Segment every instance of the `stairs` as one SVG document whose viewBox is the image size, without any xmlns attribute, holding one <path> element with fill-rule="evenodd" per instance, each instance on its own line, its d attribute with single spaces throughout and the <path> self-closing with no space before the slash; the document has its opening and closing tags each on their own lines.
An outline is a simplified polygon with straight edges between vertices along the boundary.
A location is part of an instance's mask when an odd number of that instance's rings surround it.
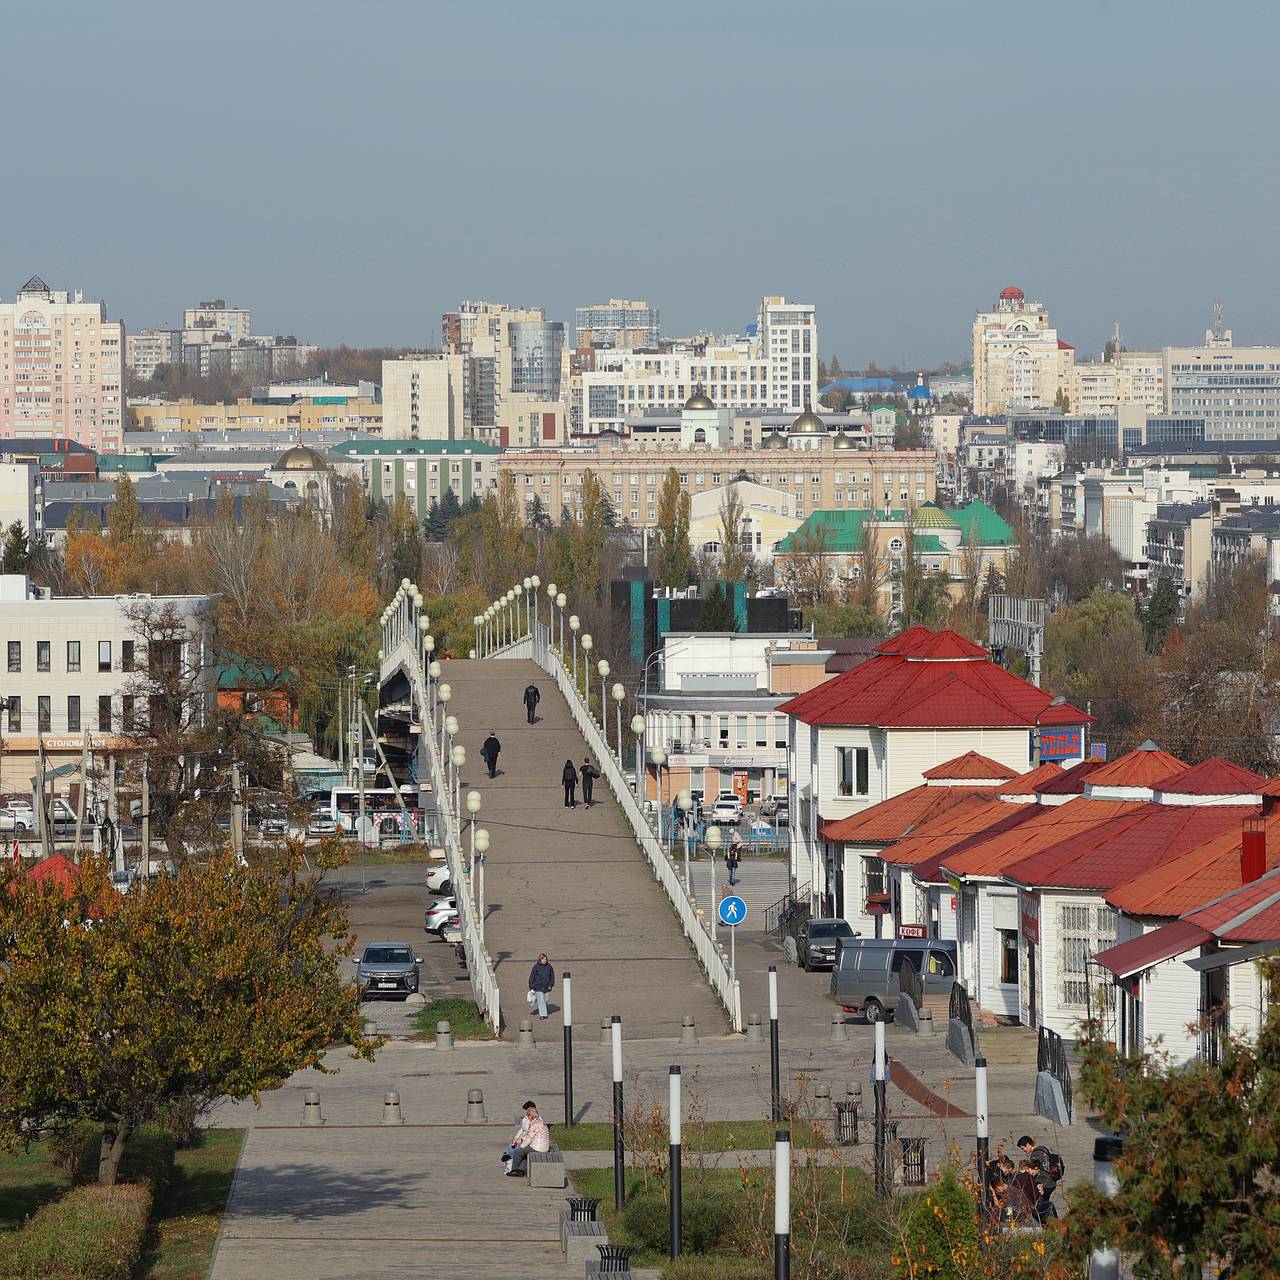
<svg viewBox="0 0 1280 1280">
<path fill-rule="evenodd" d="M 983 1025 L 978 1028 L 980 1050 L 990 1066 L 1000 1065 L 1025 1066 L 1034 1074 L 1037 1062 L 1037 1034 L 1034 1029 L 1022 1026 L 993 1026 Z"/>
</svg>

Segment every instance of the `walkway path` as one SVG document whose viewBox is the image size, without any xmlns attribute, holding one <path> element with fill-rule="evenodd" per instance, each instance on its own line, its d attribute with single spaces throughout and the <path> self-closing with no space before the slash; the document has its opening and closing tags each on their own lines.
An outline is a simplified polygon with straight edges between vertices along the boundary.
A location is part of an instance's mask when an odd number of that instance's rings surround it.
<svg viewBox="0 0 1280 1280">
<path fill-rule="evenodd" d="M 587 749 L 552 681 L 532 661 L 453 661 L 446 663 L 442 679 L 452 686 L 450 712 L 458 717 L 469 763 L 463 768 L 463 789 L 476 788 L 484 798 L 479 823 L 491 832 L 491 848 L 486 860 L 487 942 L 496 962 L 505 1019 L 512 1025 L 528 1013 L 523 1001 L 529 969 L 540 951 L 546 951 L 559 974 L 566 969 L 573 973 L 574 1023 L 581 1028 L 598 1027 L 602 1017 L 621 1013 L 628 1038 L 669 1035 L 687 1012 L 709 1033 L 726 1032 L 727 1022 L 627 824 L 603 782 L 597 784 L 593 807 L 565 808 L 560 778 L 566 758 L 580 765 Z M 495 731 L 502 745 L 497 778 L 489 780 L 478 752 L 488 732 Z M 527 725 L 520 693 L 532 679 L 542 692 L 536 725 Z"/>
</svg>

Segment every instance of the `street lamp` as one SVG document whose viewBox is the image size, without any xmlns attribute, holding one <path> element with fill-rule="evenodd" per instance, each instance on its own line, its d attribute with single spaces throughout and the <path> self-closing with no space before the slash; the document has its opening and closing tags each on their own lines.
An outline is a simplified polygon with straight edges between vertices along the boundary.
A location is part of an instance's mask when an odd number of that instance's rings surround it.
<svg viewBox="0 0 1280 1280">
<path fill-rule="evenodd" d="M 453 809 L 455 816 L 455 820 L 460 826 L 460 805 L 459 801 L 460 783 L 460 771 L 466 762 L 466 750 L 462 744 L 457 744 L 452 747 L 450 754 L 450 759 L 453 766 Z"/>
<path fill-rule="evenodd" d="M 693 804 L 691 792 L 687 789 L 681 789 L 677 794 L 675 803 L 682 813 L 683 842 L 684 846 L 684 876 L 687 895 L 693 896 L 693 892 L 690 877 L 689 854 L 690 834 L 689 830 L 690 814 Z"/>
<path fill-rule="evenodd" d="M 539 620 L 538 609 L 538 593 L 541 586 L 541 581 L 539 576 L 535 574 L 528 579 L 528 583 L 532 590 L 531 598 L 533 628 L 531 632 L 535 636 Z"/>
<path fill-rule="evenodd" d="M 641 788 L 641 778 L 644 771 L 643 754 L 643 737 L 645 730 L 645 720 L 641 715 L 637 714 L 632 717 L 630 724 L 632 731 L 636 739 L 635 768 L 635 783 L 637 800 L 642 802 L 647 796 L 642 797 Z"/>
<path fill-rule="evenodd" d="M 601 716 L 600 723 L 607 748 L 607 692 L 606 683 L 610 670 L 607 660 L 602 659 L 597 662 L 597 670 L 601 680 L 601 699 L 600 708 Z"/>
<path fill-rule="evenodd" d="M 530 614 L 530 592 L 533 585 L 532 577 L 527 576 L 522 580 L 522 585 L 524 597 L 525 621 L 525 628 L 528 634 L 532 635 L 531 619 Z"/>
<path fill-rule="evenodd" d="M 483 620 L 480 615 L 473 616 L 473 625 L 475 629 L 475 643 L 476 649 L 480 649 L 481 641 L 480 629 Z M 472 657 L 476 656 L 473 650 Z"/>
<path fill-rule="evenodd" d="M 711 884 L 712 900 L 711 909 L 712 931 L 713 938 L 718 939 L 718 892 L 716 884 L 715 858 L 716 852 L 722 845 L 722 834 L 718 825 L 712 825 L 707 827 L 704 838 L 710 852 L 711 864 Z"/>
<path fill-rule="evenodd" d="M 580 619 L 577 614 L 569 616 L 569 626 L 572 634 L 573 642 L 573 680 L 576 691 L 577 683 L 577 672 L 578 634 L 581 624 Z"/>
<path fill-rule="evenodd" d="M 559 648 L 562 662 L 564 653 L 564 620 L 565 622 L 564 610 L 567 604 L 567 597 L 563 592 L 559 592 L 556 597 L 555 603 L 559 611 Z"/>
<path fill-rule="evenodd" d="M 613 685 L 611 693 L 615 701 L 616 719 L 616 747 L 618 759 L 618 766 L 620 770 L 624 767 L 621 718 L 622 712 L 622 705 L 626 697 L 626 690 L 623 684 L 619 682 Z M 607 743 L 607 730 L 606 732 L 606 745 Z"/>
<path fill-rule="evenodd" d="M 584 656 L 583 661 L 583 697 L 587 705 L 588 715 L 590 719 L 589 696 L 589 655 L 593 645 L 593 640 L 590 634 L 584 634 L 581 639 Z"/>
<path fill-rule="evenodd" d="M 475 848 L 476 818 L 482 806 L 482 798 L 480 793 L 473 789 L 468 792 L 466 798 L 466 805 L 470 818 L 470 856 L 471 894 L 474 902 L 475 888 Z"/>
<path fill-rule="evenodd" d="M 485 916 L 485 865 L 486 855 L 490 845 L 490 835 L 486 828 L 479 828 L 475 833 L 475 854 L 478 859 L 479 868 L 478 883 L 478 895 L 475 899 L 475 906 L 476 916 L 481 932 L 481 939 L 483 943 L 483 927 Z"/>
<path fill-rule="evenodd" d="M 660 746 L 654 746 L 650 753 L 650 757 L 655 767 L 655 775 L 657 790 L 657 831 L 659 844 L 663 846 L 663 810 L 664 796 L 662 770 L 667 758 L 665 750 Z"/>
</svg>

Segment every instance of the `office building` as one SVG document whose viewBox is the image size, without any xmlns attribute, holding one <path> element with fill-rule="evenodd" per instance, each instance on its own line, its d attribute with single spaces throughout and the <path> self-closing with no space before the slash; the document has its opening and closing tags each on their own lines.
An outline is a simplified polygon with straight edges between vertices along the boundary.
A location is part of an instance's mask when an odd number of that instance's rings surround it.
<svg viewBox="0 0 1280 1280">
<path fill-rule="evenodd" d="M 1020 288 L 1010 285 L 1002 290 L 992 310 L 977 313 L 972 330 L 973 382 L 973 413 L 981 416 L 1053 406 L 1067 385 L 1075 350 L 1059 338 L 1044 304 L 1028 301 Z"/>
<path fill-rule="evenodd" d="M 52 290 L 37 275 L 25 283 L 12 303 L 0 302 L 0 437 L 59 437 L 99 449 L 119 449 L 122 435 L 124 330 L 121 321 L 107 321 L 105 303 L 84 301 L 81 291 Z"/>
<path fill-rule="evenodd" d="M 606 303 L 576 308 L 577 345 L 581 348 L 623 348 L 656 347 L 660 340 L 660 310 L 643 301 L 612 298 Z"/>
<path fill-rule="evenodd" d="M 317 349 L 314 345 L 305 345 L 288 338 L 254 338 L 237 342 L 220 338 L 207 341 L 191 342 L 184 339 L 182 354 L 183 362 L 200 377 L 211 378 L 232 376 L 256 378 L 267 381 L 293 376 L 300 372 Z"/>
<path fill-rule="evenodd" d="M 398 359 L 382 361 L 382 416 L 384 437 L 390 439 L 451 440 L 464 438 L 464 356 L 432 353 L 406 356 Z"/>
<path fill-rule="evenodd" d="M 197 402 L 188 397 L 173 401 L 150 399 L 132 400 L 128 407 L 129 432 L 142 431 L 232 432 L 242 430 L 312 432 L 341 428 L 380 434 L 383 426 L 383 405 L 370 397 L 339 395 L 301 396 L 294 399 L 269 402 L 241 398 L 233 402 Z"/>
<path fill-rule="evenodd" d="M 328 458 L 336 470 L 358 475 L 369 498 L 390 506 L 402 499 L 411 503 L 419 519 L 426 519 L 433 502 L 440 502 L 450 488 L 461 505 L 476 497 L 482 497 L 496 488 L 498 448 L 479 441 L 380 439 L 348 440 L 329 449 Z"/>
<path fill-rule="evenodd" d="M 1140 404 L 1152 417 L 1163 414 L 1165 406 L 1164 362 L 1162 352 L 1120 351 L 1107 360 L 1095 362 L 1074 362 L 1067 371 L 1066 396 L 1070 413 L 1086 417 L 1114 416 L 1120 404 Z"/>
<path fill-rule="evenodd" d="M 1165 347 L 1163 353 L 1167 409 L 1171 415 L 1204 419 L 1207 440 L 1242 441 L 1280 438 L 1280 346 L 1234 347 L 1231 330 L 1207 330 L 1203 347 Z"/>
<path fill-rule="evenodd" d="M 1109 414 L 1093 416 L 1072 412 L 1048 411 L 1010 414 L 1009 433 L 1019 441 L 1061 443 L 1075 460 L 1093 462 L 1116 460 L 1145 445 L 1191 445 L 1206 439 L 1208 425 L 1204 416 L 1163 414 L 1149 416 L 1145 404 L 1125 403 Z"/>
<path fill-rule="evenodd" d="M 149 329 L 125 336 L 126 365 L 138 380 L 148 380 L 154 377 L 158 367 L 182 364 L 183 335 L 181 330 Z"/>
<path fill-rule="evenodd" d="M 201 303 L 198 307 L 183 309 L 183 343 L 196 344 L 221 340 L 236 343 L 248 340 L 251 336 L 251 309 L 228 306 L 223 298 Z"/>
</svg>

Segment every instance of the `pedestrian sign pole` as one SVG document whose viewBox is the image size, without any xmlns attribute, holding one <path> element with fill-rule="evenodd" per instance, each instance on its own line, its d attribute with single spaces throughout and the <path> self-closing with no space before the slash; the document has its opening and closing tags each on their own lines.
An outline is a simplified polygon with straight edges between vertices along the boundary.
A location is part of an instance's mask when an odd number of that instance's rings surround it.
<svg viewBox="0 0 1280 1280">
<path fill-rule="evenodd" d="M 730 975 L 731 981 L 736 981 L 736 928 L 745 921 L 747 913 L 745 901 L 740 896 L 732 895 L 720 900 L 718 904 L 718 914 L 721 922 L 730 928 Z"/>
</svg>

